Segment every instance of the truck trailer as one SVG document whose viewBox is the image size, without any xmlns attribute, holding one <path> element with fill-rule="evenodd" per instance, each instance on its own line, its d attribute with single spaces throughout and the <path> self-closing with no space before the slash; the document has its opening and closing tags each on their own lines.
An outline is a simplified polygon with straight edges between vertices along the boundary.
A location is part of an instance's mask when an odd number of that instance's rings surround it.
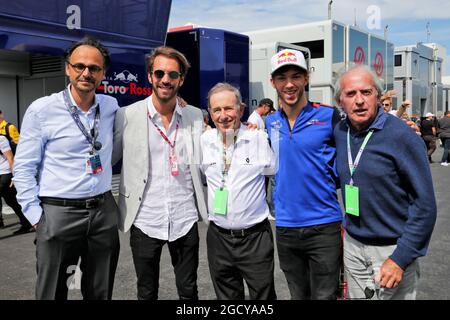
<svg viewBox="0 0 450 320">
<path fill-rule="evenodd" d="M 154 48 L 164 44 L 172 1 L 149 0 L 145 1 L 133 0 L 111 1 L 66 0 L 50 1 L 16 0 L 0 2 L 0 107 L 8 121 L 20 126 L 21 119 L 30 103 L 40 97 L 60 91 L 68 84 L 65 74 L 64 52 L 73 42 L 81 40 L 85 36 L 92 36 L 98 39 L 109 49 L 111 56 L 111 66 L 106 72 L 106 77 L 97 89 L 97 93 L 107 94 L 116 97 L 121 107 L 151 95 L 151 87 L 147 80 L 145 57 Z"/>
<path fill-rule="evenodd" d="M 310 52 L 310 83 L 309 100 L 334 105 L 334 84 L 339 74 L 355 64 L 361 64 L 368 65 L 377 75 L 381 81 L 385 90 L 393 89 L 393 67 L 394 45 L 379 36 L 361 30 L 357 27 L 343 24 L 334 20 L 327 20 L 316 22 L 254 31 L 243 32 L 250 37 L 251 46 L 269 42 L 282 42 L 308 48 Z M 259 100 L 263 97 L 260 91 L 250 90 L 250 101 Z M 263 79 L 251 77 L 250 82 L 264 81 Z M 265 96 L 270 96 L 270 92 L 263 92 Z"/>
</svg>

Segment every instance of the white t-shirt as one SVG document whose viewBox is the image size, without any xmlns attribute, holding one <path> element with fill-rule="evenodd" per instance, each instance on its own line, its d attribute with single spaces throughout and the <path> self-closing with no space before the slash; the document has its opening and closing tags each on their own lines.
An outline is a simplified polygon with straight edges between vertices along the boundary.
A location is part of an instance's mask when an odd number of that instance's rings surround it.
<svg viewBox="0 0 450 320">
<path fill-rule="evenodd" d="M 258 129 L 264 130 L 265 129 L 265 125 L 263 120 L 261 116 L 255 110 L 249 117 L 247 121 L 248 122 L 257 125 Z"/>
<path fill-rule="evenodd" d="M 1 154 L 0 159 L 0 175 L 7 174 L 11 173 L 10 167 L 8 162 L 6 158 L 3 154 Z M 0 151 L 3 153 L 11 150 L 9 143 L 6 137 L 2 135 L 0 135 Z"/>
</svg>

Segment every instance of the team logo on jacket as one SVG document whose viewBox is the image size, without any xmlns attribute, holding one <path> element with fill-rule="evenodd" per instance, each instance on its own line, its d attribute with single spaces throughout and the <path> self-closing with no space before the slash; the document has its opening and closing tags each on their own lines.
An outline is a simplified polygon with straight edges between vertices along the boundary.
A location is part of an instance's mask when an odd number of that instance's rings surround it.
<svg viewBox="0 0 450 320">
<path fill-rule="evenodd" d="M 327 123 L 328 122 L 324 122 L 317 119 L 313 119 L 313 120 L 307 122 L 308 125 L 326 125 Z"/>
</svg>

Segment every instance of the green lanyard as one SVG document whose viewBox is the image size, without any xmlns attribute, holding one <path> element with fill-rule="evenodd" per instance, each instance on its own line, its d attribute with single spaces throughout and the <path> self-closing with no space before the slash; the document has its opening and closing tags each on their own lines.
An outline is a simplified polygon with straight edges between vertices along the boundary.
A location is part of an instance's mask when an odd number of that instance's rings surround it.
<svg viewBox="0 0 450 320">
<path fill-rule="evenodd" d="M 219 135 L 219 139 L 221 143 L 222 149 L 223 162 L 223 166 L 221 171 L 222 175 L 221 184 L 221 188 L 219 189 L 223 190 L 225 187 L 226 178 L 231 165 L 232 159 L 236 145 L 237 138 L 237 134 L 234 135 L 233 140 L 233 146 L 230 157 L 228 159 L 226 149 L 221 139 L 220 133 Z"/>
<path fill-rule="evenodd" d="M 360 162 L 361 156 L 368 142 L 374 131 L 372 128 L 366 136 L 362 144 L 356 157 L 354 163 L 353 161 L 351 152 L 350 141 L 350 127 L 347 132 L 347 143 L 348 161 L 351 179 L 350 177 L 350 185 L 353 185 L 353 175 Z"/>
</svg>

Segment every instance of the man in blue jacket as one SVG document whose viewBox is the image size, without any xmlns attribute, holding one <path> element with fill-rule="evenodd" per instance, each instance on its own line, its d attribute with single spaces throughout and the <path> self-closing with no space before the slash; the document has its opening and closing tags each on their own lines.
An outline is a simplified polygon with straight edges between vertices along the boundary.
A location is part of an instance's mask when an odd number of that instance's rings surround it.
<svg viewBox="0 0 450 320">
<path fill-rule="evenodd" d="M 349 298 L 360 299 L 415 299 L 419 277 L 419 263 L 416 259 L 426 254 L 436 218 L 436 204 L 430 169 L 428 163 L 425 145 L 419 136 L 401 120 L 385 112 L 379 102 L 381 87 L 377 78 L 367 67 L 357 66 L 344 73 L 337 81 L 335 99 L 347 115 L 347 119 L 340 122 L 335 129 L 335 136 L 337 155 L 337 166 L 345 207 L 344 263 L 348 284 Z"/>
<path fill-rule="evenodd" d="M 332 107 L 308 101 L 305 92 L 309 79 L 306 63 L 303 54 L 299 51 L 286 49 L 273 56 L 271 61 L 272 65 L 271 81 L 278 94 L 282 109 L 266 117 L 266 127 L 274 150 L 279 153 L 279 169 L 275 177 L 275 187 L 274 198 L 277 244 L 280 266 L 286 277 L 292 299 L 337 299 L 341 257 L 341 226 L 342 214 L 337 198 L 336 185 L 338 181 L 335 168 L 335 146 L 333 138 L 333 126 L 341 120 L 338 110 Z"/>
</svg>

